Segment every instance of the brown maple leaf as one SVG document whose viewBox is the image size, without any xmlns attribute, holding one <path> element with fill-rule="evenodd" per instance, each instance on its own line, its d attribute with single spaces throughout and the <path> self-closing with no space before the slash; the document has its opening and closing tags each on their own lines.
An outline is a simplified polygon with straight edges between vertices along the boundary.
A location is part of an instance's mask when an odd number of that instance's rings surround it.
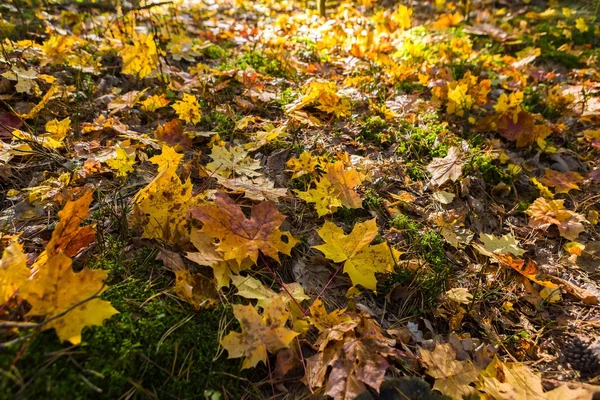
<svg viewBox="0 0 600 400">
<path fill-rule="evenodd" d="M 430 183 L 434 185 L 440 186 L 449 180 L 456 181 L 462 173 L 462 153 L 458 147 L 450 147 L 447 156 L 442 158 L 434 158 L 431 163 L 427 167 L 427 171 L 431 173 L 432 177 Z"/>
<path fill-rule="evenodd" d="M 583 177 L 579 173 L 572 171 L 568 171 L 564 173 L 557 171 L 546 169 L 545 174 L 539 181 L 545 185 L 550 187 L 554 187 L 556 193 L 567 193 L 572 189 L 576 190 L 580 190 L 579 183 L 583 182 Z"/>
<path fill-rule="evenodd" d="M 317 388 L 323 386 L 327 377 L 326 394 L 336 399 L 353 399 L 360 394 L 366 391 L 366 384 L 378 392 L 389 364 L 386 358 L 400 356 L 401 352 L 391 346 L 389 340 L 384 337 L 378 324 L 368 316 L 361 315 L 360 323 L 355 329 L 347 330 L 346 334 L 339 340 L 332 340 L 322 351 L 307 359 L 307 370 L 306 379 L 310 386 Z"/>
<path fill-rule="evenodd" d="M 159 125 L 156 130 L 155 134 L 157 139 L 161 140 L 167 144 L 172 147 L 179 147 L 183 149 L 188 149 L 192 147 L 192 143 L 189 137 L 185 135 L 183 126 L 179 120 L 180 119 L 174 119 L 167 122 L 163 125 Z"/>
<path fill-rule="evenodd" d="M 510 141 L 516 141 L 517 147 L 524 147 L 534 143 L 536 139 L 535 130 L 535 119 L 531 114 L 523 110 L 519 112 L 517 122 L 515 123 L 509 114 L 504 114 L 498 118 L 496 122 L 497 130 L 501 136 Z"/>
<path fill-rule="evenodd" d="M 214 204 L 207 204 L 192 208 L 190 212 L 193 217 L 203 222 L 202 232 L 220 241 L 218 249 L 223 255 L 224 260 L 236 260 L 240 266 L 244 259 L 250 258 L 253 262 L 257 261 L 259 250 L 264 254 L 279 261 L 278 252 L 290 255 L 291 250 L 298 241 L 289 233 L 280 231 L 279 228 L 285 218 L 277 209 L 274 203 L 268 200 L 252 207 L 251 218 L 247 219 L 240 207 L 224 193 L 216 192 Z"/>
</svg>

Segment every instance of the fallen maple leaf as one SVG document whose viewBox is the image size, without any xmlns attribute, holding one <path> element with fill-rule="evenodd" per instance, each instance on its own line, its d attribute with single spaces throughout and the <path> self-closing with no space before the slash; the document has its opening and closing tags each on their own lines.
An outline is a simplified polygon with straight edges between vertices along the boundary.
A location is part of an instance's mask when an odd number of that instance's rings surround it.
<svg viewBox="0 0 600 400">
<path fill-rule="evenodd" d="M 299 334 L 285 327 L 289 314 L 286 310 L 283 301 L 277 297 L 264 308 L 262 318 L 258 313 L 255 307 L 248 305 L 232 305 L 234 315 L 241 325 L 241 333 L 231 332 L 221 340 L 221 344 L 228 352 L 230 358 L 236 358 L 245 357 L 242 365 L 242 369 L 255 367 L 260 361 L 267 362 L 267 351 L 274 352 L 280 349 L 289 347 L 289 343 Z"/>
<path fill-rule="evenodd" d="M 365 178 L 363 174 L 353 169 L 346 170 L 342 161 L 338 161 L 328 166 L 325 178 L 330 182 L 332 186 L 337 192 L 337 196 L 340 200 L 343 206 L 350 208 L 362 208 L 362 201 L 354 188 L 360 185 Z"/>
<path fill-rule="evenodd" d="M 135 164 L 135 153 L 129 155 L 125 150 L 120 147 L 116 147 L 116 157 L 112 159 L 107 160 L 106 163 L 112 168 L 117 170 L 117 176 L 125 177 L 129 173 L 134 171 L 133 165 Z"/>
<path fill-rule="evenodd" d="M 155 43 L 154 36 L 150 34 L 140 34 L 138 33 L 129 39 L 133 42 L 124 46 L 120 51 L 123 61 L 123 65 L 122 72 L 125 74 L 131 74 L 136 75 L 140 78 L 144 78 L 154 72 L 158 66 L 159 59 L 158 54 L 158 50 Z"/>
<path fill-rule="evenodd" d="M 585 230 L 582 222 L 587 222 L 583 216 L 574 212 L 564 208 L 564 200 L 553 200 L 549 201 L 544 198 L 537 198 L 526 212 L 531 218 L 529 222 L 529 226 L 538 229 L 545 229 L 552 225 L 557 225 L 560 235 L 572 241 L 576 240 L 579 234 Z"/>
<path fill-rule="evenodd" d="M 96 238 L 96 232 L 92 226 L 81 226 L 81 224 L 87 217 L 90 211 L 89 208 L 93 198 L 93 193 L 88 191 L 78 199 L 74 201 L 69 201 L 58 214 L 59 220 L 45 249 L 36 260 L 32 268 L 41 268 L 47 261 L 50 258 L 61 252 L 69 257 L 73 257 L 78 254 L 81 250 L 90 245 Z"/>
<path fill-rule="evenodd" d="M 386 357 L 396 357 L 401 354 L 390 345 L 389 340 L 384 337 L 378 324 L 366 315 L 357 316 L 358 325 L 352 325 L 342 322 L 346 331 L 339 340 L 332 340 L 321 351 L 307 359 L 306 368 L 306 378 L 311 388 L 319 388 L 326 382 L 325 393 L 335 399 L 352 400 L 367 390 L 366 384 L 378 392 L 389 364 Z"/>
<path fill-rule="evenodd" d="M 192 273 L 186 269 L 182 269 L 174 271 L 176 277 L 175 284 L 175 292 L 179 297 L 192 305 L 197 310 L 210 308 L 217 304 L 218 294 L 215 287 L 215 284 L 209 279 L 200 274 Z"/>
<path fill-rule="evenodd" d="M 525 147 L 535 142 L 536 139 L 543 136 L 536 132 L 535 125 L 535 119 L 529 112 L 522 110 L 517 114 L 516 123 L 512 115 L 506 114 L 501 115 L 496 122 L 497 129 L 501 136 L 511 141 L 516 141 L 517 148 Z"/>
<path fill-rule="evenodd" d="M 533 373 L 528 367 L 518 363 L 502 363 L 496 356 L 482 373 L 478 387 L 482 391 L 497 399 L 518 400 L 522 399 L 541 400 L 545 400 L 546 396 L 543 390 L 541 378 L 538 374 Z"/>
<path fill-rule="evenodd" d="M 188 252 L 185 257 L 201 265 L 212 267 L 214 277 L 218 288 L 223 287 L 229 287 L 231 277 L 237 275 L 241 270 L 249 269 L 252 265 L 252 261 L 245 259 L 241 266 L 234 260 L 224 261 L 223 254 L 217 251 L 217 246 L 212 238 L 206 234 L 195 228 L 193 228 L 189 239 L 198 251 L 196 252 Z"/>
<path fill-rule="evenodd" d="M 568 193 L 571 189 L 580 190 L 578 184 L 583 182 L 583 177 L 579 173 L 572 171 L 567 171 L 566 173 L 562 173 L 554 170 L 546 169 L 544 177 L 540 178 L 539 181 L 540 182 L 547 186 L 554 187 L 556 193 Z"/>
<path fill-rule="evenodd" d="M 134 198 L 134 219 L 138 224 L 143 225 L 143 238 L 158 239 L 171 244 L 186 242 L 189 235 L 189 225 L 186 218 L 190 206 L 197 205 L 197 198 L 192 195 L 192 186 L 190 178 L 183 183 L 175 172 L 177 167 L 172 162 L 168 167 L 164 167 L 149 185 L 139 191 Z"/>
<path fill-rule="evenodd" d="M 286 162 L 286 166 L 293 172 L 292 179 L 298 178 L 306 174 L 313 174 L 316 170 L 323 162 L 322 158 L 313 156 L 309 151 L 305 151 L 299 155 L 298 158 L 292 158 Z"/>
<path fill-rule="evenodd" d="M 257 177 L 262 174 L 256 170 L 261 168 L 260 162 L 259 162 L 248 157 L 248 151 L 241 146 L 234 146 L 227 149 L 225 146 L 214 145 L 210 157 L 214 160 L 207 164 L 206 168 L 208 171 L 216 173 L 226 178 L 228 178 L 234 174 L 243 175 L 250 177 Z"/>
<path fill-rule="evenodd" d="M 278 229 L 285 218 L 278 210 L 273 202 L 266 201 L 252 207 L 251 218 L 247 219 L 240 207 L 224 193 L 216 192 L 214 203 L 200 206 L 190 209 L 193 217 L 203 222 L 202 232 L 220 241 L 218 249 L 223 255 L 225 260 L 236 260 L 240 265 L 245 258 L 250 258 L 254 263 L 258 260 L 258 250 L 279 262 L 278 252 L 290 255 L 292 249 L 298 241 L 289 233 L 282 232 Z"/>
<path fill-rule="evenodd" d="M 518 242 L 512 233 L 508 233 L 499 237 L 489 234 L 480 234 L 480 239 L 482 242 L 485 249 L 492 253 L 500 253 L 498 254 L 510 253 L 516 256 L 522 256 L 526 251 L 518 247 Z M 486 255 L 491 256 L 493 255 L 483 253 Z"/>
<path fill-rule="evenodd" d="M 286 188 L 274 188 L 274 182 L 263 176 L 251 178 L 244 176 L 237 177 L 230 179 L 225 178 L 219 175 L 215 175 L 215 177 L 219 183 L 228 189 L 237 192 L 242 192 L 246 198 L 253 200 L 260 201 L 269 200 L 275 202 L 288 193 Z"/>
<path fill-rule="evenodd" d="M 0 305 L 2 305 L 21 288 L 30 275 L 31 271 L 27 266 L 27 258 L 23 251 L 23 246 L 15 241 L 5 248 L 0 263 Z"/>
<path fill-rule="evenodd" d="M 443 158 L 434 158 L 427 167 L 427 171 L 431 173 L 432 177 L 430 183 L 439 187 L 449 180 L 455 181 L 462 175 L 462 153 L 458 147 L 450 147 L 447 156 Z"/>
<path fill-rule="evenodd" d="M 309 309 L 312 316 L 308 318 L 309 323 L 316 328 L 320 333 L 315 343 L 319 347 L 319 351 L 323 351 L 330 341 L 341 341 L 346 333 L 355 329 L 360 322 L 360 318 L 356 315 L 350 315 L 346 314 L 346 309 L 335 309 L 328 314 L 323 303 L 319 298 L 313 302 Z"/>
<path fill-rule="evenodd" d="M 315 208 L 319 217 L 337 211 L 342 206 L 342 202 L 338 196 L 338 192 L 334 187 L 329 180 L 325 178 L 321 178 L 316 184 L 316 188 L 309 188 L 306 192 L 297 191 L 298 197 L 307 202 L 308 203 L 315 203 Z"/>
<path fill-rule="evenodd" d="M 421 357 L 427 366 L 427 374 L 436 379 L 433 388 L 454 399 L 463 399 L 463 397 L 475 393 L 475 388 L 469 385 L 476 381 L 479 375 L 479 370 L 473 363 L 467 360 L 461 361 L 457 360 L 455 351 L 450 343 L 436 345 L 434 350 L 430 351 L 420 348 Z"/>
<path fill-rule="evenodd" d="M 101 325 L 102 321 L 119 312 L 107 301 L 90 297 L 99 295 L 108 288 L 104 283 L 108 275 L 108 271 L 84 269 L 77 273 L 73 272 L 71 259 L 61 252 L 49 259 L 45 268 L 40 269 L 34 279 L 26 282 L 21 289 L 20 296 L 32 306 L 28 314 L 36 316 L 45 316 L 48 321 L 42 328 L 47 329 L 55 328 L 60 339 L 65 340 L 77 345 L 81 343 L 81 332 L 84 327 L 94 325 Z"/>
<path fill-rule="evenodd" d="M 175 147 L 177 149 L 188 149 L 192 147 L 192 142 L 190 138 L 184 133 L 184 128 L 179 119 L 173 119 L 173 120 L 165 122 L 164 125 L 159 125 L 155 131 L 155 135 L 157 139 L 166 143 L 167 145 Z"/>
<path fill-rule="evenodd" d="M 195 124 L 201 122 L 201 115 L 200 106 L 196 97 L 195 96 L 185 93 L 183 95 L 183 99 L 174 103 L 172 107 L 176 112 L 179 118 L 183 120 L 188 123 L 193 123 Z"/>
<path fill-rule="evenodd" d="M 174 148 L 167 145 L 162 145 L 162 152 L 160 155 L 156 155 L 147 160 L 157 165 L 159 171 L 166 169 L 176 170 L 184 155 L 176 152 Z"/>
<path fill-rule="evenodd" d="M 400 253 L 385 242 L 371 246 L 370 244 L 377 234 L 378 229 L 374 218 L 363 223 L 357 223 L 349 235 L 345 235 L 343 229 L 328 221 L 327 220 L 323 226 L 318 232 L 319 236 L 324 240 L 325 244 L 313 247 L 324 253 L 327 258 L 337 263 L 344 262 L 344 272 L 350 276 L 353 285 L 359 284 L 368 289 L 375 291 L 377 282 L 375 272 L 388 273 L 392 272 Z"/>
</svg>

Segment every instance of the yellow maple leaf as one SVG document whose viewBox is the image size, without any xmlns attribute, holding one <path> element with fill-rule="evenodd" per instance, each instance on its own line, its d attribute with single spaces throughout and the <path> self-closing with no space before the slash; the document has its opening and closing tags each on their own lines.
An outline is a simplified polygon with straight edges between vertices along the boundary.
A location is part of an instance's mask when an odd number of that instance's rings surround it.
<svg viewBox="0 0 600 400">
<path fill-rule="evenodd" d="M 555 193 L 567 193 L 571 190 L 580 190 L 579 184 L 583 182 L 583 177 L 578 173 L 574 171 L 568 171 L 564 173 L 556 171 L 550 169 L 546 169 L 543 177 L 538 181 L 547 186 L 555 188 Z"/>
<path fill-rule="evenodd" d="M 338 208 L 342 206 L 342 202 L 338 197 L 338 193 L 329 180 L 325 178 L 321 178 L 316 184 L 315 189 L 311 188 L 304 192 L 297 191 L 298 197 L 307 202 L 308 203 L 315 203 L 315 208 L 319 217 L 330 213 L 334 213 Z"/>
<path fill-rule="evenodd" d="M 233 146 L 228 149 L 224 146 L 215 145 L 212 148 L 210 156 L 213 161 L 207 164 L 206 169 L 211 172 L 214 172 L 228 179 L 232 174 L 243 175 L 250 177 L 257 177 L 262 174 L 256 170 L 261 168 L 260 162 L 249 157 L 248 156 L 248 151 L 243 148 L 243 146 Z"/>
<path fill-rule="evenodd" d="M 175 282 L 175 292 L 180 298 L 189 303 L 197 310 L 211 308 L 217 304 L 218 294 L 214 284 L 209 278 L 207 278 L 200 274 L 192 273 L 186 269 L 180 269 L 175 271 L 174 272 L 176 277 Z"/>
<path fill-rule="evenodd" d="M 116 175 L 126 177 L 130 172 L 134 171 L 133 165 L 135 164 L 135 153 L 129 155 L 125 150 L 120 147 L 116 147 L 116 157 L 112 159 L 107 160 L 106 162 L 109 166 L 117 171 Z"/>
<path fill-rule="evenodd" d="M 306 174 L 310 174 L 314 173 L 317 167 L 321 166 L 324 160 L 320 157 L 313 156 L 311 152 L 305 151 L 296 158 L 292 158 L 286 162 L 286 166 L 292 171 L 294 172 L 292 179 L 300 177 Z"/>
<path fill-rule="evenodd" d="M 546 400 L 547 396 L 543 389 L 541 377 L 526 366 L 519 363 L 502 363 L 496 356 L 482 372 L 478 384 L 478 389 L 488 394 L 493 398 Z"/>
<path fill-rule="evenodd" d="M 5 303 L 17 290 L 21 288 L 30 275 L 30 270 L 27 266 L 27 258 L 23 251 L 23 246 L 15 241 L 5 248 L 0 263 L 0 305 Z"/>
<path fill-rule="evenodd" d="M 523 92 L 518 91 L 509 94 L 503 93 L 499 97 L 495 106 L 494 104 L 494 110 L 500 114 L 510 114 L 511 117 L 514 124 L 518 123 L 518 116 L 522 109 L 521 105 L 523 100 L 524 95 Z"/>
<path fill-rule="evenodd" d="M 584 18 L 582 17 L 576 19 L 576 29 L 577 29 L 582 33 L 584 33 L 588 31 L 589 30 L 589 26 L 586 23 Z"/>
<path fill-rule="evenodd" d="M 583 216 L 574 212 L 564 208 L 564 199 L 549 201 L 542 197 L 535 200 L 530 206 L 526 212 L 531 218 L 529 222 L 529 226 L 538 229 L 545 229 L 552 225 L 557 225 L 560 235 L 572 241 L 576 240 L 579 234 L 585 230 L 582 222 L 587 222 Z"/>
<path fill-rule="evenodd" d="M 100 325 L 107 318 L 119 312 L 107 301 L 91 297 L 99 295 L 108 288 L 104 283 L 108 275 L 107 271 L 84 269 L 77 273 L 73 272 L 71 259 L 62 253 L 59 253 L 48 260 L 47 268 L 41 269 L 33 280 L 29 281 L 22 287 L 20 294 L 32 307 L 28 314 L 36 316 L 46 316 L 48 322 L 43 325 L 43 329 L 54 329 L 61 340 L 77 345 L 81 343 L 81 331 L 85 326 Z"/>
<path fill-rule="evenodd" d="M 427 367 L 427 374 L 435 379 L 433 389 L 437 390 L 453 399 L 461 400 L 465 397 L 476 393 L 475 387 L 468 386 L 477 380 L 479 373 L 478 368 L 471 362 L 467 360 L 462 361 L 456 360 L 456 353 L 450 343 L 436 345 L 434 351 L 429 351 L 422 348 L 419 349 L 422 358 Z"/>
<path fill-rule="evenodd" d="M 202 231 L 211 237 L 219 240 L 218 250 L 222 253 L 224 260 L 236 260 L 240 266 L 247 257 L 256 263 L 259 250 L 264 254 L 278 261 L 280 252 L 290 256 L 292 248 L 299 242 L 291 234 L 278 230 L 285 218 L 277 209 L 274 203 L 270 201 L 265 201 L 252 207 L 251 218 L 247 219 L 240 207 L 224 193 L 216 192 L 214 203 L 202 205 L 191 209 L 191 215 L 203 223 Z"/>
<path fill-rule="evenodd" d="M 411 17 L 413 13 L 412 9 L 407 7 L 404 5 L 399 5 L 397 9 L 393 12 L 391 16 L 391 20 L 396 23 L 399 29 L 405 30 L 411 28 Z"/>
<path fill-rule="evenodd" d="M 335 82 L 325 81 L 310 81 L 303 89 L 304 96 L 298 101 L 289 105 L 286 109 L 288 114 L 292 113 L 312 104 L 316 104 L 317 108 L 325 112 L 334 114 L 337 117 L 348 117 L 351 113 L 352 105 L 349 99 L 338 94 L 338 88 Z"/>
<path fill-rule="evenodd" d="M 343 206 L 350 208 L 362 208 L 362 201 L 359 195 L 354 188 L 360 185 L 365 178 L 364 174 L 353 169 L 346 170 L 342 161 L 338 161 L 328 166 L 325 178 L 329 180 L 334 189 L 338 192 L 338 196 Z"/>
<path fill-rule="evenodd" d="M 238 295 L 248 299 L 257 299 L 257 307 L 266 308 L 274 299 L 279 298 L 283 301 L 287 308 L 293 307 L 297 308 L 292 297 L 298 302 L 311 299 L 305 293 L 303 288 L 299 283 L 295 282 L 284 284 L 285 288 L 281 288 L 279 294 L 271 289 L 263 285 L 258 279 L 247 276 L 233 275 L 231 278 L 238 291 Z"/>
<path fill-rule="evenodd" d="M 218 288 L 223 287 L 229 287 L 232 275 L 238 275 L 240 271 L 251 268 L 253 262 L 248 259 L 244 260 L 240 266 L 235 260 L 231 260 L 225 261 L 222 253 L 217 251 L 217 246 L 212 238 L 194 227 L 190 235 L 190 240 L 197 250 L 197 252 L 188 252 L 185 257 L 200 265 L 212 267 L 214 278 Z"/>
<path fill-rule="evenodd" d="M 468 94 L 468 86 L 465 84 L 458 84 L 453 88 L 449 88 L 448 93 L 448 100 L 447 111 L 450 115 L 455 113 L 458 116 L 463 116 L 465 112 L 469 112 L 473 105 L 473 97 Z"/>
<path fill-rule="evenodd" d="M 230 358 L 236 358 L 245 357 L 242 365 L 242 369 L 255 367 L 261 361 L 266 363 L 267 351 L 274 352 L 280 349 L 289 347 L 289 343 L 299 334 L 285 327 L 289 315 L 282 300 L 278 297 L 266 306 L 261 317 L 254 306 L 246 305 L 233 305 L 233 311 L 234 315 L 241 325 L 241 333 L 231 332 L 221 340 L 221 344 L 228 352 Z"/>
<path fill-rule="evenodd" d="M 7 71 L 1 75 L 7 79 L 17 81 L 16 88 L 17 93 L 31 93 L 32 91 L 39 92 L 39 88 L 35 80 L 37 78 L 37 74 L 33 68 L 27 70 L 20 68 L 16 67 L 11 70 Z"/>
<path fill-rule="evenodd" d="M 157 165 L 160 172 L 164 169 L 171 169 L 174 171 L 176 170 L 180 162 L 184 155 L 176 152 L 174 148 L 167 145 L 162 145 L 162 152 L 160 155 L 156 155 L 150 158 L 149 161 Z"/>
<path fill-rule="evenodd" d="M 394 249 L 386 243 L 382 243 L 375 245 L 370 245 L 377 234 L 378 230 L 375 219 L 361 223 L 357 223 L 349 235 L 345 235 L 343 229 L 328 221 L 327 220 L 323 226 L 318 232 L 319 236 L 324 240 L 325 244 L 313 247 L 324 253 L 327 258 L 337 263 L 344 262 L 344 272 L 350 276 L 353 285 L 360 285 L 375 292 L 377 281 L 374 273 L 388 273 L 392 272 L 401 253 Z"/>
<path fill-rule="evenodd" d="M 195 96 L 185 93 L 183 95 L 183 99 L 174 103 L 172 107 L 176 112 L 179 118 L 184 121 L 188 123 L 193 123 L 195 124 L 201 121 L 201 115 L 200 106 L 196 97 Z"/>
<path fill-rule="evenodd" d="M 122 73 L 136 75 L 140 78 L 144 78 L 150 75 L 157 69 L 159 61 L 159 54 L 154 40 L 154 36 L 150 34 L 138 34 L 133 36 L 131 44 L 126 44 L 120 51 L 123 61 Z"/>
<path fill-rule="evenodd" d="M 176 167 L 168 167 L 161 170 L 151 183 L 138 192 L 134 198 L 134 218 L 137 223 L 143 225 L 143 238 L 158 239 L 170 244 L 185 243 L 189 236 L 189 224 L 186 218 L 189 207 L 196 204 L 197 200 L 192 194 L 192 184 L 189 178 L 184 184 L 176 174 Z"/>
<path fill-rule="evenodd" d="M 164 94 L 160 95 L 153 95 L 141 102 L 141 107 L 143 111 L 149 112 L 153 112 L 160 108 L 164 107 L 171 102 L 166 98 Z"/>
<path fill-rule="evenodd" d="M 541 196 L 547 199 L 552 199 L 555 195 L 550 191 L 548 187 L 544 185 L 540 182 L 535 177 L 531 177 L 530 180 L 536 187 L 538 190 Z"/>
<path fill-rule="evenodd" d="M 46 123 L 45 130 L 50 133 L 52 138 L 58 141 L 61 141 L 68 135 L 71 124 L 70 118 L 66 118 L 61 121 L 54 119 Z"/>
</svg>

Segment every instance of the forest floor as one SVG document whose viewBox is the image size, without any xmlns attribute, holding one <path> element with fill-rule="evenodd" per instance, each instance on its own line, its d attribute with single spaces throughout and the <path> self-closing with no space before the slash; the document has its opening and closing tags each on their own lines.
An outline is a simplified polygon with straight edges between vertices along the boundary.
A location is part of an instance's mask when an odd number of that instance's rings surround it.
<svg viewBox="0 0 600 400">
<path fill-rule="evenodd" d="M 467 5 L 442 0 L 395 4 L 364 0 L 329 4 L 326 17 L 299 1 L 179 0 L 152 3 L 10 0 L 0 3 L 0 320 L 0 398 L 105 398 L 206 399 L 331 397 L 336 399 L 375 398 L 380 390 L 395 398 L 590 399 L 600 382 L 600 49 L 599 2 L 475 1 Z"/>
</svg>

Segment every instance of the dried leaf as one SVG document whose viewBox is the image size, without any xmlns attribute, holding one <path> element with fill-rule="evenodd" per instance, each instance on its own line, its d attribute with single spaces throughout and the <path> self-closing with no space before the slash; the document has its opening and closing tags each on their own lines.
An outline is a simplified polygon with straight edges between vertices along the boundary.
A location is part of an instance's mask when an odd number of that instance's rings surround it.
<svg viewBox="0 0 600 400">
<path fill-rule="evenodd" d="M 292 249 L 298 241 L 291 234 L 278 230 L 285 218 L 277 209 L 274 203 L 266 201 L 252 207 L 251 218 L 247 219 L 240 207 L 223 192 L 216 192 L 214 204 L 208 204 L 190 209 L 193 217 L 203 222 L 202 232 L 220 241 L 218 249 L 223 255 L 225 260 L 236 260 L 240 265 L 244 259 L 249 258 L 255 263 L 258 258 L 258 250 L 279 262 L 278 252 L 290 255 Z"/>
<path fill-rule="evenodd" d="M 433 389 L 438 390 L 444 394 L 449 396 L 453 399 L 458 399 L 462 400 L 463 396 L 467 396 L 475 392 L 475 389 L 469 385 L 476 381 L 479 375 L 479 370 L 473 363 L 467 360 L 463 361 L 456 360 L 456 355 L 455 351 L 450 343 L 436 345 L 434 350 L 430 351 L 420 348 L 420 353 L 423 360 L 427 366 L 427 374 L 435 378 Z"/>
<path fill-rule="evenodd" d="M 262 318 L 253 306 L 233 305 L 233 312 L 236 318 L 240 322 L 242 333 L 231 332 L 221 340 L 221 345 L 229 352 L 229 358 L 235 358 L 246 357 L 242 365 L 242 369 L 255 367 L 261 361 L 266 363 L 267 351 L 272 353 L 283 348 L 288 348 L 290 343 L 298 334 L 284 326 L 289 316 L 281 299 L 275 299 L 264 309 Z"/>
<path fill-rule="evenodd" d="M 450 147 L 447 156 L 443 158 L 434 158 L 427 168 L 427 171 L 431 173 L 432 176 L 430 184 L 440 186 L 449 180 L 455 181 L 462 175 L 462 153 L 458 147 Z"/>
</svg>

